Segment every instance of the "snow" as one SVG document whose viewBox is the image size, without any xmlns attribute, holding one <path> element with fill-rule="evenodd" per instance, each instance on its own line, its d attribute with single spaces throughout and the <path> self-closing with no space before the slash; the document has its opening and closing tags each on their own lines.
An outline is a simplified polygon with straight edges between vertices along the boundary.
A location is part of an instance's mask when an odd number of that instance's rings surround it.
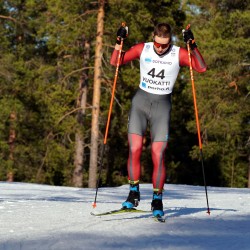
<svg viewBox="0 0 250 250">
<path fill-rule="evenodd" d="M 133 249 L 140 250 L 162 250 L 166 249 L 171 250 L 250 250 L 250 189 L 208 187 L 208 196 L 211 214 L 208 216 L 204 187 L 196 186 L 165 184 L 164 205 L 166 217 L 166 223 L 158 223 L 153 220 L 151 213 L 139 213 L 112 215 L 97 217 L 90 215 L 91 212 L 102 212 L 120 208 L 128 193 L 128 185 L 112 188 L 99 188 L 96 208 L 92 207 L 95 194 L 95 189 L 50 186 L 34 184 L 0 182 L 0 250 L 48 250 L 52 249 L 57 250 L 86 250 L 112 249 L 127 250 Z M 149 210 L 152 196 L 152 184 L 140 184 L 141 200 L 138 209 Z"/>
</svg>

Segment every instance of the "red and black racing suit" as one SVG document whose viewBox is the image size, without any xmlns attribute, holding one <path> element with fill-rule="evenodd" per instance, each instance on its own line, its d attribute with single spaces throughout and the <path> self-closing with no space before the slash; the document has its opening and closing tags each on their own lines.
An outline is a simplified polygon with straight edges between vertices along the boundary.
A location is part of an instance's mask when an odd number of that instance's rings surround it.
<svg viewBox="0 0 250 250">
<path fill-rule="evenodd" d="M 171 108 L 171 89 L 169 94 L 156 94 L 148 92 L 146 88 L 144 90 L 141 86 L 133 98 L 129 116 L 128 131 L 129 155 L 127 163 L 128 177 L 131 184 L 139 183 L 141 171 L 140 159 L 143 145 L 143 139 L 148 123 L 150 127 L 151 143 L 151 150 L 153 165 L 153 169 L 152 182 L 154 191 L 161 192 L 163 189 L 166 176 L 166 170 L 164 160 L 164 154 L 167 146 L 169 134 L 169 128 Z M 148 43 L 141 43 L 131 47 L 127 52 L 122 52 L 120 65 L 126 64 L 131 61 L 137 59 L 141 60 L 141 55 Z M 206 71 L 206 64 L 202 56 L 196 47 L 191 53 L 192 67 L 197 72 L 201 73 Z M 189 61 L 188 52 L 186 49 L 178 47 L 179 51 L 179 59 L 178 61 L 179 67 L 189 66 Z M 114 50 L 111 57 L 110 63 L 116 67 L 119 50 Z M 161 55 L 159 55 L 155 52 L 159 58 L 159 60 L 163 58 L 171 52 L 173 45 L 171 45 L 168 50 Z"/>
</svg>

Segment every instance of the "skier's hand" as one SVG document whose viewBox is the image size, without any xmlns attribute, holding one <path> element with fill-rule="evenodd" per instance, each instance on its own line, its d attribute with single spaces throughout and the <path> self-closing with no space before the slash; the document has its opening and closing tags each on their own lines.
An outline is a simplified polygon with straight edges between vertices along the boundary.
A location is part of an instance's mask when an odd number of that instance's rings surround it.
<svg viewBox="0 0 250 250">
<path fill-rule="evenodd" d="M 190 47 L 192 50 L 197 47 L 197 44 L 195 42 L 194 36 L 190 28 L 190 26 L 189 26 L 184 30 L 182 30 L 183 38 L 183 39 L 185 43 L 189 43 Z"/>
<path fill-rule="evenodd" d="M 128 35 L 128 27 L 127 27 L 125 22 L 122 22 L 121 26 L 118 30 L 117 32 L 117 36 L 116 43 L 120 45 L 121 44 L 121 40 L 127 39 L 126 38 Z"/>
</svg>

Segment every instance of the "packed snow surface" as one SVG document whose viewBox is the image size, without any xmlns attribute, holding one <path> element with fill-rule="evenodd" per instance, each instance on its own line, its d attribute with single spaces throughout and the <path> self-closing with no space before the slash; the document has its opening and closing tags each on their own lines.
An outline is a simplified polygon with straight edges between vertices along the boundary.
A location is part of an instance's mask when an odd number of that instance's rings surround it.
<svg viewBox="0 0 250 250">
<path fill-rule="evenodd" d="M 77 250 L 111 250 L 115 249 L 124 250 L 136 249 L 151 250 L 233 250 L 250 250 L 250 189 L 208 187 L 208 198 L 211 215 L 207 214 L 207 205 L 204 187 L 196 186 L 166 184 L 164 195 L 164 210 L 166 217 L 166 224 L 153 221 L 151 212 L 110 215 L 98 217 L 90 215 L 91 211 L 97 213 L 120 208 L 122 203 L 128 195 L 128 185 L 112 188 L 99 188 L 96 208 L 91 207 L 95 196 L 95 189 L 50 186 L 34 184 L 0 182 L 0 250 L 15 250 L 19 249 L 26 250 Z M 152 184 L 140 184 L 141 200 L 138 209 L 150 211 L 152 195 Z"/>
</svg>

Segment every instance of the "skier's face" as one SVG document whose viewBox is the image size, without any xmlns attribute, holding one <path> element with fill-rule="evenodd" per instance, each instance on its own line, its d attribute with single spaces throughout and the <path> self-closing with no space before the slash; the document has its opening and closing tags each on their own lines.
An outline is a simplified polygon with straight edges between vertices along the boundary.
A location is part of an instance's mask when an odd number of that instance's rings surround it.
<svg viewBox="0 0 250 250">
<path fill-rule="evenodd" d="M 169 48 L 171 39 L 169 38 L 171 37 L 164 37 L 154 36 L 154 48 L 157 53 L 158 54 L 162 54 Z"/>
</svg>

